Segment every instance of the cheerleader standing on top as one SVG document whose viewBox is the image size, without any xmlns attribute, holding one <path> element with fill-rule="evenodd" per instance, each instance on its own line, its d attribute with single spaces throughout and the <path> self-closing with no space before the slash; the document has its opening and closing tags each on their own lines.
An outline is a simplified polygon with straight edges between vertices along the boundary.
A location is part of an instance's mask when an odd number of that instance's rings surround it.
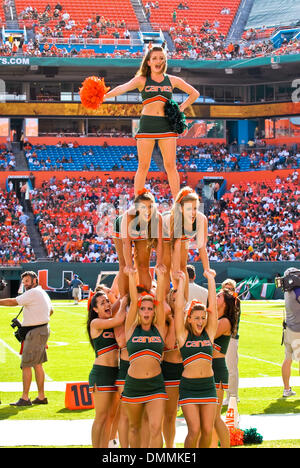
<svg viewBox="0 0 300 468">
<path fill-rule="evenodd" d="M 176 166 L 176 139 L 178 134 L 166 116 L 165 107 L 166 103 L 171 100 L 174 87 L 179 89 L 189 96 L 180 105 L 178 110 L 182 112 L 196 100 L 199 96 L 199 92 L 181 78 L 171 75 L 166 75 L 167 67 L 167 57 L 163 46 L 153 46 L 144 57 L 141 65 L 135 77 L 128 82 L 113 89 L 105 94 L 104 100 L 113 97 L 118 96 L 137 89 L 141 92 L 143 102 L 143 106 L 139 129 L 136 135 L 138 156 L 138 169 L 135 176 L 134 185 L 135 197 L 144 188 L 151 161 L 152 155 L 156 139 L 158 141 L 173 198 L 175 200 L 180 188 L 180 181 L 178 172 Z"/>
</svg>

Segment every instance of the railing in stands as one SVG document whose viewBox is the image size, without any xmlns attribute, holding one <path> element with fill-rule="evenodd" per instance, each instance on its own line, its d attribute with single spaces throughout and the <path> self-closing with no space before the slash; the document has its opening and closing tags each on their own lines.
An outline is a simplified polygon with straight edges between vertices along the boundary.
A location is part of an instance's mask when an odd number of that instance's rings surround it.
<svg viewBox="0 0 300 468">
<path fill-rule="evenodd" d="M 63 38 L 51 37 L 44 37 L 39 40 L 39 44 L 45 44 L 45 43 L 57 45 L 85 45 L 83 46 L 90 45 L 96 45 L 100 46 L 105 45 L 116 45 L 114 46 L 123 45 L 127 45 L 131 47 L 136 46 L 141 46 L 141 41 L 137 39 L 130 39 L 100 38 L 73 38 L 67 37 Z"/>
</svg>

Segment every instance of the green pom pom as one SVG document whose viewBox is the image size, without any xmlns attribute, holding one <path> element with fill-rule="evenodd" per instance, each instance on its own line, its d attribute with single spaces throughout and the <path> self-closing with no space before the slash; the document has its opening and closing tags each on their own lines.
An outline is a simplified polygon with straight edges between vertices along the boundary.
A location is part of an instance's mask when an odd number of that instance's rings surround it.
<svg viewBox="0 0 300 468">
<path fill-rule="evenodd" d="M 167 119 L 171 126 L 173 131 L 179 134 L 183 133 L 187 127 L 185 113 L 181 112 L 177 103 L 171 99 L 172 100 L 168 100 L 165 104 L 165 114 Z"/>
<path fill-rule="evenodd" d="M 263 440 L 263 438 L 261 434 L 257 433 L 257 429 L 255 428 L 252 428 L 244 430 L 244 435 L 243 440 L 245 445 L 254 444 L 261 444 Z"/>
</svg>

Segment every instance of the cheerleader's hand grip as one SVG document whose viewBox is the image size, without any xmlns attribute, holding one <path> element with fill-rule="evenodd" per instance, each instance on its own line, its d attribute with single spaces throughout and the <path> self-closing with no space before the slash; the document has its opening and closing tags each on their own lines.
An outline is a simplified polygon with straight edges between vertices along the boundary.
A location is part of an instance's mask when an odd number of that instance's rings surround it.
<svg viewBox="0 0 300 468">
<path fill-rule="evenodd" d="M 81 102 L 84 107 L 88 109 L 97 110 L 98 108 L 103 102 L 105 94 L 111 89 L 105 85 L 104 78 L 100 78 L 95 76 L 90 76 L 83 81 L 82 86 L 79 91 Z"/>
<path fill-rule="evenodd" d="M 178 105 L 174 100 L 171 99 L 166 102 L 164 107 L 165 113 L 165 115 L 173 131 L 179 134 L 181 134 L 185 131 L 187 127 L 185 114 L 181 111 Z"/>
</svg>

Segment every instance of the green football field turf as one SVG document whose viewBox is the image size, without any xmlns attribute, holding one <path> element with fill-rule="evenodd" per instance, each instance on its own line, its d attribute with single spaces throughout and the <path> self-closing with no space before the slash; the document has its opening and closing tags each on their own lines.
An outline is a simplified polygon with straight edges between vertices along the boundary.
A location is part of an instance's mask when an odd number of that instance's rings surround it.
<svg viewBox="0 0 300 468">
<path fill-rule="evenodd" d="M 281 366 L 284 356 L 284 348 L 281 344 L 282 324 L 284 305 L 282 301 L 243 301 L 242 306 L 242 312 L 239 332 L 240 336 L 239 345 L 239 370 L 241 378 L 262 377 L 272 377 L 281 375 Z M 48 379 L 54 381 L 79 381 L 86 380 L 93 362 L 94 354 L 88 339 L 86 328 L 86 302 L 82 302 L 77 307 L 70 301 L 53 301 L 54 313 L 51 318 L 51 333 L 48 344 L 48 361 L 44 366 Z M 13 334 L 13 330 L 10 326 L 10 321 L 17 313 L 19 308 L 12 308 L 0 307 L 0 352 L 1 374 L 0 381 L 5 382 L 20 381 L 21 373 L 19 366 L 19 344 Z M 295 361 L 292 366 L 292 375 L 299 375 L 298 366 Z"/>
<path fill-rule="evenodd" d="M 239 373 L 241 378 L 281 377 L 281 365 L 284 358 L 284 348 L 281 344 L 283 311 L 284 307 L 283 301 L 243 301 L 240 325 L 239 356 Z M 88 340 L 86 329 L 87 310 L 85 301 L 76 306 L 70 301 L 53 301 L 54 314 L 51 318 L 51 333 L 48 344 L 48 361 L 44 366 L 47 381 L 59 382 L 72 381 L 87 381 L 94 359 L 94 353 Z M 15 419 L 92 419 L 94 415 L 94 410 L 71 411 L 66 409 L 64 403 L 64 392 L 54 391 L 47 395 L 52 405 L 33 407 L 29 409 L 16 410 L 7 404 L 18 399 L 21 393 L 15 392 L 1 392 L 0 420 Z M 247 415 L 254 414 L 271 414 L 300 413 L 299 387 L 294 388 L 298 395 L 289 399 L 282 399 L 282 386 L 266 388 L 241 388 L 239 394 L 240 398 L 239 413 Z M 13 334 L 13 330 L 10 326 L 10 321 L 17 313 L 19 308 L 0 307 L 0 382 L 21 382 L 21 376 L 19 351 L 20 346 Z M 299 366 L 297 362 L 292 362 L 292 376 L 299 376 Z"/>
</svg>

